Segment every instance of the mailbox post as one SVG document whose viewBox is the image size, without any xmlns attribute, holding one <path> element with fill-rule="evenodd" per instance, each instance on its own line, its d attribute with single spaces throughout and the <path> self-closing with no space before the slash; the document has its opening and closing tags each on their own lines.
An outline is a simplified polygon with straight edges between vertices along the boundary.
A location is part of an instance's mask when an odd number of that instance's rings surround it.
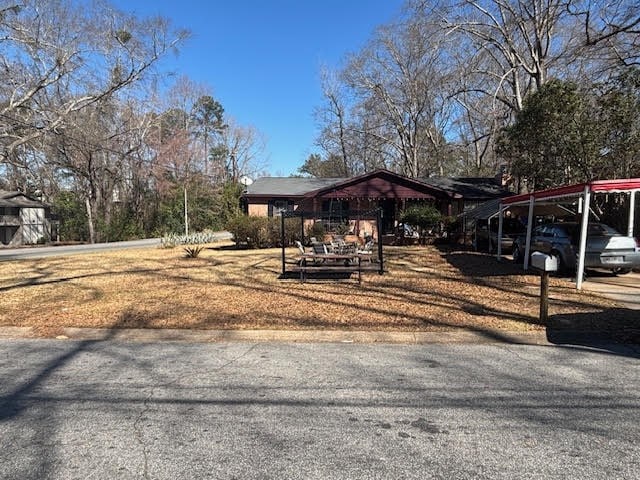
<svg viewBox="0 0 640 480">
<path fill-rule="evenodd" d="M 540 308 L 540 314 L 539 316 L 541 323 L 546 324 L 548 320 L 548 300 L 549 280 L 550 272 L 555 272 L 558 268 L 558 258 L 539 252 L 534 252 L 531 256 L 531 265 L 541 272 Z"/>
</svg>

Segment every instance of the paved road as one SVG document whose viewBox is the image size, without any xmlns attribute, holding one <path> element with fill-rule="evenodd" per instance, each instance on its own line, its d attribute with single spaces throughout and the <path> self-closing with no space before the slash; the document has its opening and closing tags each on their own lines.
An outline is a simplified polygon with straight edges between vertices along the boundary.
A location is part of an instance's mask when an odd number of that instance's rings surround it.
<svg viewBox="0 0 640 480">
<path fill-rule="evenodd" d="M 160 245 L 161 238 L 146 239 L 120 242 L 75 245 L 59 246 L 38 246 L 23 248 L 0 248 L 0 261 L 30 258 L 41 258 L 53 256 L 87 253 L 91 253 L 100 251 L 136 248 L 146 248 Z M 218 240 L 226 240 L 231 238 L 231 234 L 227 232 L 216 232 L 214 237 Z"/>
<path fill-rule="evenodd" d="M 616 353 L 554 346 L 491 345 L 395 345 L 251 343 L 131 343 L 112 341 L 88 342 L 22 339 L 0 341 L 0 479 L 29 479 L 431 479 L 637 479 L 640 468 L 640 352 L 638 347 L 619 347 Z"/>
</svg>

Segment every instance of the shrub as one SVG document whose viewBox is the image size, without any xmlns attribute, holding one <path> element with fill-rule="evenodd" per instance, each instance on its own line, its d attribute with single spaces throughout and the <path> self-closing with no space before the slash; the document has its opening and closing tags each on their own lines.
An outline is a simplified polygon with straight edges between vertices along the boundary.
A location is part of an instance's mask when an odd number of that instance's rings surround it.
<svg viewBox="0 0 640 480">
<path fill-rule="evenodd" d="M 293 245 L 296 240 L 301 240 L 301 222 L 299 218 L 284 218 L 284 238 L 281 239 L 282 235 L 281 226 L 282 228 L 282 221 L 280 217 L 269 218 L 268 226 L 269 232 L 268 239 L 269 246 L 275 247 L 278 246 L 282 246 L 282 240 L 285 246 Z"/>
<path fill-rule="evenodd" d="M 321 241 L 324 237 L 326 235 L 326 231 L 323 224 L 320 222 L 316 222 L 308 228 L 307 233 L 307 237 L 309 238 L 314 237 Z"/>
<path fill-rule="evenodd" d="M 233 236 L 236 246 L 245 245 L 249 248 L 265 248 L 281 246 L 281 217 L 275 217 L 270 218 L 253 216 L 239 215 L 227 222 L 226 228 Z M 285 218 L 285 229 L 284 242 L 285 246 L 293 244 L 296 239 L 300 238 L 300 220 L 295 218 Z"/>
<path fill-rule="evenodd" d="M 348 222 L 347 222 L 337 225 L 335 229 L 335 233 L 339 235 L 345 235 L 349 234 L 351 230 L 350 226 Z"/>
<path fill-rule="evenodd" d="M 232 235 L 237 247 L 244 243 L 250 248 L 255 248 L 264 243 L 267 235 L 267 223 L 268 219 L 265 217 L 259 217 L 243 215 L 238 215 L 228 221 L 225 227 Z"/>
<path fill-rule="evenodd" d="M 442 220 L 442 215 L 434 206 L 427 204 L 422 204 L 420 205 L 414 205 L 409 207 L 403 211 L 400 217 L 401 221 L 404 223 L 417 227 L 420 233 L 420 237 L 424 238 L 429 230 L 439 225 Z"/>
<path fill-rule="evenodd" d="M 191 245 L 184 248 L 185 256 L 187 258 L 197 258 L 202 251 L 203 251 L 204 247 L 203 245 Z"/>
</svg>

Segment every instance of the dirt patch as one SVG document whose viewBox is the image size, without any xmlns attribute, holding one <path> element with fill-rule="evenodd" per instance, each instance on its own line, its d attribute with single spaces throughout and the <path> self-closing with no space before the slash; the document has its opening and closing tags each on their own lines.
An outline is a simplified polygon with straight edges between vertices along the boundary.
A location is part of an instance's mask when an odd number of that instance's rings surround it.
<svg viewBox="0 0 640 480">
<path fill-rule="evenodd" d="M 386 274 L 367 272 L 359 285 L 356 280 L 335 280 L 301 283 L 295 279 L 281 280 L 281 250 L 235 250 L 211 246 L 194 259 L 185 259 L 182 249 L 141 249 L 0 263 L 0 326 L 29 326 L 44 336 L 54 335 L 63 327 L 122 328 L 267 329 L 331 329 L 411 331 L 443 331 L 463 328 L 472 331 L 528 331 L 546 328 L 538 322 L 539 298 L 539 277 L 523 274 L 518 267 L 483 254 L 426 247 L 385 247 Z M 551 279 L 551 314 L 565 319 L 586 318 L 624 311 L 608 300 L 589 293 L 576 291 L 571 283 L 562 279 Z M 288 253 L 293 260 L 297 252 L 292 248 Z"/>
</svg>

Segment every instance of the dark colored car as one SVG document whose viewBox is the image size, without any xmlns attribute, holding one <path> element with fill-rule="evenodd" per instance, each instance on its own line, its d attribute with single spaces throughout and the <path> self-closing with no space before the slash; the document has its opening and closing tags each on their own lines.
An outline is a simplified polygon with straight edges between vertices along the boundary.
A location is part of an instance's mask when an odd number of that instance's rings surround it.
<svg viewBox="0 0 640 480">
<path fill-rule="evenodd" d="M 482 223 L 479 222 L 476 229 L 476 249 L 479 251 L 487 251 L 490 253 L 497 251 L 498 240 L 498 232 L 499 224 L 497 219 L 493 219 L 488 225 L 486 221 Z M 511 218 L 505 218 L 503 221 L 503 227 L 501 243 L 502 252 L 511 252 L 515 239 L 526 233 L 526 228 L 519 220 Z"/>
<path fill-rule="evenodd" d="M 624 236 L 611 227 L 601 223 L 588 223 L 585 259 L 585 267 L 607 269 L 617 274 L 629 273 L 632 268 L 640 267 L 640 246 L 634 238 Z M 531 252 L 540 252 L 552 255 L 558 258 L 559 266 L 559 271 L 564 272 L 576 269 L 577 263 L 578 246 L 580 234 L 580 224 L 573 222 L 547 224 L 535 227 L 532 233 L 531 244 Z M 512 251 L 514 262 L 522 263 L 526 245 L 526 235 L 518 237 L 514 242 Z"/>
</svg>

